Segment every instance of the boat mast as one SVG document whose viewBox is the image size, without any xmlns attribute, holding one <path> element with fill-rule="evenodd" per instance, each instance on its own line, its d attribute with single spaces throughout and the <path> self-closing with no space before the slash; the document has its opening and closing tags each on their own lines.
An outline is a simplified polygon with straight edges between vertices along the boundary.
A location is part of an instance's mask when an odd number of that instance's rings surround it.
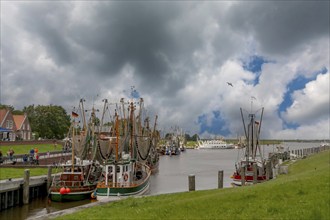
<svg viewBox="0 0 330 220">
<path fill-rule="evenodd" d="M 118 152 L 119 136 L 119 124 L 117 111 L 115 109 L 115 124 L 116 140 L 116 161 L 118 161 Z"/>
<path fill-rule="evenodd" d="M 142 123 L 141 125 L 142 118 L 143 98 L 140 98 L 140 100 L 139 105 L 140 103 L 138 117 L 139 118 L 138 125 L 138 133 L 141 137 L 142 135 Z"/>
<path fill-rule="evenodd" d="M 157 123 L 158 115 L 156 115 L 155 118 L 154 126 L 153 130 L 153 134 L 155 134 L 156 130 Z"/>
<path fill-rule="evenodd" d="M 123 118 L 123 122 L 121 123 L 124 123 L 124 130 L 123 128 L 124 132 L 122 133 L 124 133 L 124 137 L 125 137 L 127 132 L 126 131 L 127 126 L 126 125 L 127 121 L 126 123 L 125 109 L 124 102 L 124 98 L 121 98 L 120 102 L 122 105 Z"/>
<path fill-rule="evenodd" d="M 262 110 L 260 120 L 258 124 L 257 123 L 258 127 L 257 137 L 256 139 L 257 143 L 256 144 L 260 154 L 261 160 L 263 160 L 263 153 L 262 155 L 259 143 L 259 140 L 261 128 L 262 121 L 264 109 L 262 106 Z"/>
<path fill-rule="evenodd" d="M 248 139 L 248 135 L 247 135 L 245 123 L 243 115 L 242 108 L 240 108 L 241 116 L 243 124 L 245 136 L 246 138 L 247 141 Z"/>
<path fill-rule="evenodd" d="M 249 149 L 250 147 L 252 148 L 248 150 L 250 150 L 252 151 L 248 153 L 252 153 L 251 154 L 252 159 L 255 159 L 255 142 L 254 138 L 255 132 L 254 133 L 255 119 L 254 121 L 255 115 L 253 114 L 249 114 L 250 120 L 249 128 L 250 132 L 249 135 L 250 136 L 249 141 Z"/>
<path fill-rule="evenodd" d="M 86 124 L 85 112 L 83 102 L 85 101 L 82 97 L 80 100 L 81 110 L 83 122 L 83 131 L 86 132 L 87 125 Z"/>
<path fill-rule="evenodd" d="M 103 99 L 102 101 L 104 102 L 103 110 L 102 114 L 101 121 L 99 128 L 99 135 L 102 131 L 103 124 L 104 120 L 104 116 L 105 114 L 108 101 L 107 99 Z"/>
<path fill-rule="evenodd" d="M 73 125 L 72 140 L 72 162 L 71 160 L 72 164 L 72 168 L 71 170 L 73 174 L 74 171 L 74 149 L 75 151 L 74 146 L 74 144 L 75 140 L 74 142 L 75 134 L 75 119 L 73 119 Z"/>
<path fill-rule="evenodd" d="M 130 104 L 130 137 L 131 135 L 130 140 L 130 146 L 131 154 L 131 158 L 133 158 L 133 139 L 134 123 L 134 107 L 133 100 Z"/>
<path fill-rule="evenodd" d="M 151 136 L 151 142 L 155 143 L 154 144 L 154 148 L 157 146 L 155 146 L 158 141 L 158 138 L 156 134 L 156 130 L 158 115 L 157 116 L 156 114 L 155 119 L 153 130 Z"/>
</svg>

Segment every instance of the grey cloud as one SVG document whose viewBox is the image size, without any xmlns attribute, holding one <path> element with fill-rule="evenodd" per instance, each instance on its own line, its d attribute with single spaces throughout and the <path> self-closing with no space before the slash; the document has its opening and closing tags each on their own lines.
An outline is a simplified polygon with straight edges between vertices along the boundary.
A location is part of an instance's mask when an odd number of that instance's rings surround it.
<svg viewBox="0 0 330 220">
<path fill-rule="evenodd" d="M 260 1 L 254 2 L 248 1 L 241 4 L 237 4 L 233 6 L 227 15 L 228 22 L 232 23 L 232 26 L 245 35 L 248 33 L 254 36 L 259 43 L 262 50 L 267 53 L 274 54 L 286 54 L 303 44 L 307 43 L 320 37 L 328 36 L 329 32 L 329 1 Z"/>
<path fill-rule="evenodd" d="M 166 125 L 178 123 L 178 118 L 184 121 L 182 126 L 192 127 L 198 116 L 219 109 L 228 116 L 225 120 L 236 126 L 242 122 L 232 122 L 236 115 L 238 103 L 229 100 L 232 105 L 227 105 L 225 101 L 217 97 L 233 91 L 218 90 L 218 87 L 209 84 L 218 83 L 219 87 L 225 86 L 226 76 L 214 78 L 223 82 L 210 82 L 229 59 L 236 63 L 235 58 L 246 55 L 248 39 L 260 47 L 253 48 L 262 56 L 266 55 L 275 60 L 280 56 L 282 62 L 303 45 L 329 35 L 329 2 L 270 1 L 272 2 L 207 2 L 97 1 L 69 1 L 47 2 L 10 2 L 14 7 L 13 12 L 18 14 L 6 16 L 1 35 L 2 55 L 1 100 L 18 108 L 31 104 L 59 104 L 67 108 L 76 104 L 81 96 L 90 101 L 96 93 L 120 95 L 120 91 L 127 89 L 133 84 L 142 96 L 146 96 L 152 103 L 148 103 L 154 112 L 162 112 L 159 118 L 160 122 Z M 14 97 L 10 91 L 16 87 L 20 87 Z M 133 71 L 126 76 L 125 70 Z M 30 94 L 39 94 L 44 95 L 43 99 L 37 95 Z M 101 97 L 111 99 L 115 97 Z M 177 121 L 172 122 L 169 118 Z"/>
<path fill-rule="evenodd" d="M 179 44 L 176 42 L 175 35 L 181 33 L 171 33 L 169 29 L 170 23 L 177 18 L 180 12 L 180 4 L 155 3 L 144 4 L 140 2 L 106 2 L 96 6 L 95 13 L 91 16 L 94 24 L 92 27 L 77 23 L 71 31 L 72 37 L 78 43 L 89 51 L 99 54 L 102 58 L 99 64 L 104 75 L 110 75 L 117 74 L 119 69 L 123 67 L 126 63 L 135 67 L 138 75 L 145 77 L 147 81 L 163 80 L 162 75 L 170 73 L 170 68 L 163 56 L 172 62 L 177 62 L 179 57 L 186 56 L 190 56 L 192 49 L 183 53 Z M 184 39 L 189 42 L 192 37 L 188 37 Z"/>
<path fill-rule="evenodd" d="M 22 9 L 24 6 L 24 10 L 20 10 L 19 16 L 22 28 L 31 35 L 33 44 L 39 44 L 43 46 L 46 50 L 51 58 L 59 65 L 73 64 L 75 55 L 71 43 L 66 35 L 66 30 L 69 20 L 69 15 L 68 11 L 70 8 L 68 4 L 60 4 L 56 2 L 47 2 L 43 3 L 35 2 L 30 2 L 28 3 L 22 3 Z"/>
</svg>

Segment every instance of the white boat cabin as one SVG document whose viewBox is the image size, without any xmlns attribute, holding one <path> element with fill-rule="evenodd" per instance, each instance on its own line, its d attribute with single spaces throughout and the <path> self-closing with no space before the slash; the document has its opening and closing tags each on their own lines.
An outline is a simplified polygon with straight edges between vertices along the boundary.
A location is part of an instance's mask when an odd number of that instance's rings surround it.
<svg viewBox="0 0 330 220">
<path fill-rule="evenodd" d="M 124 159 L 115 164 L 116 163 L 109 164 L 105 166 L 105 181 L 106 185 L 116 187 L 114 186 L 121 185 L 129 185 L 129 183 L 133 181 L 134 168 L 135 162 L 131 161 L 129 157 L 128 157 Z"/>
</svg>

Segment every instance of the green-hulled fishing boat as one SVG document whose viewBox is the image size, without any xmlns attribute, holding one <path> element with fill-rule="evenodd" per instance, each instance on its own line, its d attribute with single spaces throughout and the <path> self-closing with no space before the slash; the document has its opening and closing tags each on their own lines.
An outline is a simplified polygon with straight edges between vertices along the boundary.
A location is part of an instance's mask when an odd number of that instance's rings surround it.
<svg viewBox="0 0 330 220">
<path fill-rule="evenodd" d="M 77 201 L 91 198 L 91 195 L 94 191 L 96 187 L 97 181 L 96 183 L 97 176 L 95 176 L 95 164 L 89 161 L 82 161 L 82 164 L 74 164 L 72 169 L 72 164 L 68 162 L 68 163 L 62 166 L 64 170 L 59 177 L 55 177 L 50 188 L 50 199 L 53 201 L 60 202 Z"/>
<path fill-rule="evenodd" d="M 116 110 L 113 123 L 114 127 L 113 132 L 109 138 L 109 148 L 115 149 L 115 153 L 106 158 L 103 163 L 103 180 L 97 184 L 96 193 L 98 199 L 104 196 L 127 196 L 144 194 L 149 188 L 149 181 L 151 173 L 150 167 L 146 165 L 146 163 L 142 161 L 140 157 L 143 156 L 139 150 L 139 134 L 141 134 L 139 125 L 141 120 L 140 115 L 136 118 L 134 114 L 135 107 L 133 101 L 129 103 L 129 117 L 125 119 L 125 112 L 120 120 Z M 141 98 L 140 102 L 142 102 Z"/>
<path fill-rule="evenodd" d="M 69 130 L 68 139 L 72 147 L 72 159 L 61 165 L 62 172 L 58 175 L 55 175 L 49 190 L 49 196 L 52 201 L 60 202 L 77 201 L 86 199 L 90 199 L 92 194 L 95 190 L 98 181 L 102 173 L 102 168 L 98 162 L 92 160 L 95 155 L 91 155 L 90 151 L 94 150 L 96 141 L 94 133 L 94 129 L 95 113 L 93 109 L 88 127 L 86 125 L 83 117 L 84 124 L 83 129 L 79 135 L 75 135 L 76 131 L 75 127 L 77 126 L 75 120 L 79 115 L 72 111 L 73 122 Z M 82 107 L 80 112 L 84 112 L 83 105 L 81 99 L 80 103 Z"/>
</svg>

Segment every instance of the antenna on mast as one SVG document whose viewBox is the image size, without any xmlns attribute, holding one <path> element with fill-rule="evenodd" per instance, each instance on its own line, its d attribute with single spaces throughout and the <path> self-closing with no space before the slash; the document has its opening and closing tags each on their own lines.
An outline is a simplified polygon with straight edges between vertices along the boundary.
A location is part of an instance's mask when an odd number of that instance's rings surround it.
<svg viewBox="0 0 330 220">
<path fill-rule="evenodd" d="M 252 114 L 253 110 L 253 100 L 258 100 L 253 96 L 251 96 L 251 111 L 250 111 Z"/>
</svg>

